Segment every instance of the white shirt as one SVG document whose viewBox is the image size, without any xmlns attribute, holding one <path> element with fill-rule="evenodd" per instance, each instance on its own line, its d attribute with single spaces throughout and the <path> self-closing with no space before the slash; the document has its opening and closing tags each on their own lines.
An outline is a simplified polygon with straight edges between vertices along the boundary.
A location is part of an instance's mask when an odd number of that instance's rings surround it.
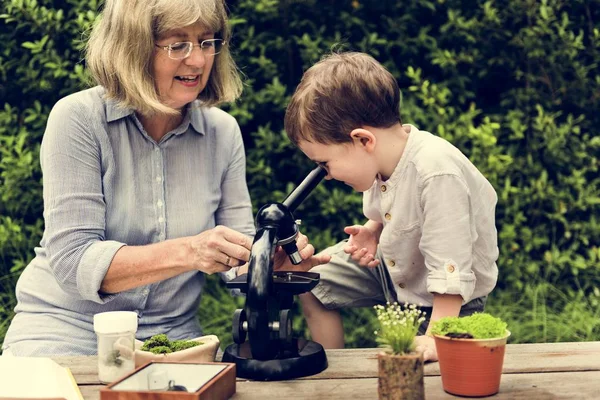
<svg viewBox="0 0 600 400">
<path fill-rule="evenodd" d="M 463 305 L 472 299 L 489 294 L 496 284 L 498 272 L 496 261 L 499 254 L 495 221 L 495 209 L 497 198 L 494 188 L 469 160 L 453 145 L 441 138 L 412 126 L 403 155 L 393 173 L 386 182 L 378 178 L 370 189 L 363 194 L 363 210 L 366 218 L 383 223 L 379 246 L 400 301 L 429 306 L 433 304 L 433 293 L 462 295 Z"/>
</svg>

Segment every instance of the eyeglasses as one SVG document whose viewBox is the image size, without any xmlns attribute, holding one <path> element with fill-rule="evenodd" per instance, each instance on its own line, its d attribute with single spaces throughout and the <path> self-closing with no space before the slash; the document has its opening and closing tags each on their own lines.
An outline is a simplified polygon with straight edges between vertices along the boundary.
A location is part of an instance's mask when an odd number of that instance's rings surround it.
<svg viewBox="0 0 600 400">
<path fill-rule="evenodd" d="M 178 42 L 163 46 L 155 44 L 158 47 L 164 50 L 168 51 L 168 57 L 174 60 L 181 60 L 190 56 L 194 47 L 199 46 L 202 52 L 206 56 L 213 56 L 221 52 L 226 43 L 223 39 L 208 39 L 203 41 L 199 44 L 195 44 L 192 42 Z"/>
</svg>

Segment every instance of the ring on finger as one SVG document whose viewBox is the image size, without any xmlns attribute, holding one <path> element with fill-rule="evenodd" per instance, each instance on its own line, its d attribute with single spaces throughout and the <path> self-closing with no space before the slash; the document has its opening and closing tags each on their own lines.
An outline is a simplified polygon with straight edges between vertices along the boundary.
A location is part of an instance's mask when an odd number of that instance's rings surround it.
<svg viewBox="0 0 600 400">
<path fill-rule="evenodd" d="M 228 255 L 227 254 L 227 258 L 225 264 L 225 265 L 229 266 L 230 261 L 231 257 Z"/>
</svg>

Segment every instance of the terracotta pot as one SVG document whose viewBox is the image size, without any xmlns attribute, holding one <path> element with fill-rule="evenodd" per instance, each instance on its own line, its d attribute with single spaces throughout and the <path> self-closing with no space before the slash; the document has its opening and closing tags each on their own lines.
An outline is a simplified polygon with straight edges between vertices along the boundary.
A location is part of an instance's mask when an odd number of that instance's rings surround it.
<svg viewBox="0 0 600 400">
<path fill-rule="evenodd" d="M 157 354 L 147 351 L 142 351 L 141 348 L 144 342 L 137 340 L 135 342 L 135 366 L 136 368 L 150 361 L 181 361 L 204 362 L 214 362 L 216 354 L 218 350 L 220 342 L 216 335 L 208 335 L 189 340 L 203 342 L 200 345 L 186 349 L 166 354 Z"/>
<path fill-rule="evenodd" d="M 506 343 L 510 333 L 507 329 L 505 337 L 489 339 L 466 339 L 452 338 L 434 335 L 440 368 L 443 387 L 446 392 L 457 395 L 475 397 L 492 395 L 498 392 L 501 378 Z"/>
<path fill-rule="evenodd" d="M 424 399 L 424 385 L 423 358 L 421 353 L 413 353 L 406 355 L 394 355 L 383 353 L 378 354 L 378 389 L 379 399 L 392 400 L 419 400 Z"/>
</svg>

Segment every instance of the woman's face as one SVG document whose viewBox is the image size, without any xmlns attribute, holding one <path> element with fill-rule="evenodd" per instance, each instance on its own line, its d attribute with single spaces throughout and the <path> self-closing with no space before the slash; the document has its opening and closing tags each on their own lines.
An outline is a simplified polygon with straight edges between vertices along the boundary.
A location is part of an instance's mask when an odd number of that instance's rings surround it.
<svg viewBox="0 0 600 400">
<path fill-rule="evenodd" d="M 170 58 L 167 50 L 156 47 L 153 57 L 152 72 L 161 102 L 169 107 L 180 109 L 197 98 L 200 93 L 206 86 L 216 56 L 203 53 L 199 45 L 204 40 L 214 38 L 214 33 L 207 30 L 198 23 L 192 25 L 172 30 L 160 36 L 156 42 L 157 46 L 167 46 L 177 42 L 191 42 L 195 44 L 191 53 L 186 59 L 176 60 Z"/>
</svg>

